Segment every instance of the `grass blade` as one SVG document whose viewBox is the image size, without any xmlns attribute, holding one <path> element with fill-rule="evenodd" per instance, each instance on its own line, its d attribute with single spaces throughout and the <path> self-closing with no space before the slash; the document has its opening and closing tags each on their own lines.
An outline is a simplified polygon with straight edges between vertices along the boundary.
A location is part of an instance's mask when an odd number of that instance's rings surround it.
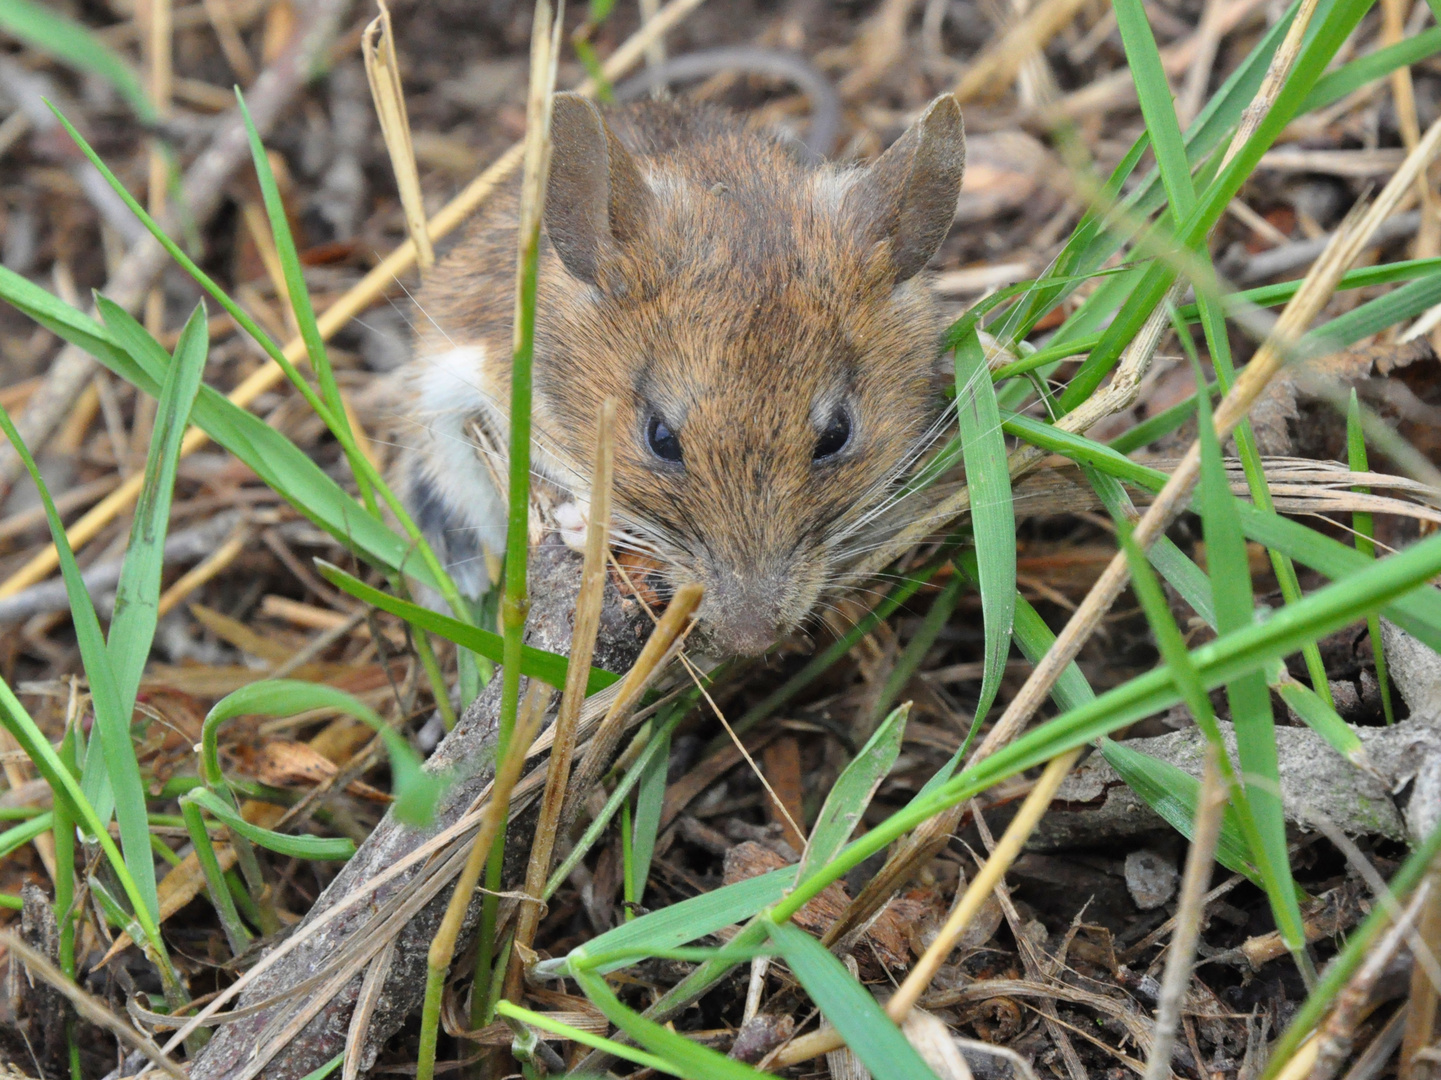
<svg viewBox="0 0 1441 1080">
<path fill-rule="evenodd" d="M 828 794 L 800 859 L 797 880 L 803 880 L 818 867 L 825 865 L 848 841 L 878 787 L 893 766 L 900 750 L 909 712 L 908 703 L 892 711 L 847 766 Z"/>
<path fill-rule="evenodd" d="M 1227 691 L 1237 743 L 1238 762 L 1260 849 L 1251 852 L 1261 872 L 1278 930 L 1305 973 L 1308 969 L 1304 932 L 1289 863 L 1271 699 L 1264 672 L 1257 669 L 1227 683 Z M 1200 495 L 1209 574 L 1215 602 L 1218 632 L 1224 635 L 1245 630 L 1255 624 L 1254 604 L 1247 550 L 1239 513 L 1226 475 L 1208 401 L 1198 398 L 1198 438 L 1201 446 Z"/>
<path fill-rule="evenodd" d="M 865 988 L 850 973 L 836 956 L 805 932 L 791 925 L 766 922 L 767 933 L 796 978 L 831 1024 L 872 1075 L 890 1080 L 936 1080 L 935 1075 L 901 1031 Z"/>
<path fill-rule="evenodd" d="M 1196 806 L 1200 795 L 1200 781 L 1175 765 L 1133 749 L 1125 744 L 1108 738 L 1101 741 L 1101 751 L 1106 760 L 1123 780 L 1164 820 L 1189 840 L 1193 839 Z M 1244 875 L 1258 886 L 1262 885 L 1260 874 L 1252 861 L 1234 808 L 1228 804 L 1224 811 L 1215 858 L 1232 871 Z"/>
<path fill-rule="evenodd" d="M 82 25 L 53 8 L 34 3 L 29 0 L 0 0 L 0 29 L 35 49 L 76 70 L 96 75 L 113 85 L 139 120 L 149 124 L 156 119 L 155 111 L 136 71 L 125 59 Z"/>
<path fill-rule="evenodd" d="M 611 1022 L 665 1063 L 664 1070 L 689 1080 L 758 1080 L 765 1075 L 745 1064 L 730 1059 L 707 1047 L 694 1043 L 666 1027 L 640 1016 L 624 1006 L 608 987 L 602 977 L 587 970 L 577 970 L 574 977 L 587 997 L 604 1013 Z"/>
<path fill-rule="evenodd" d="M 113 810 L 120 829 L 122 851 L 133 876 L 133 901 L 142 908 L 153 926 L 159 919 L 159 905 L 143 783 L 130 732 L 130 712 L 124 709 L 95 609 L 65 535 L 65 530 L 40 471 L 6 411 L 0 407 L 0 425 L 37 487 L 59 555 L 62 573 L 70 603 L 72 619 L 91 692 L 98 739 L 92 739 L 85 769 L 87 798 L 103 826 Z"/>
<path fill-rule="evenodd" d="M 994 389 L 980 340 L 973 328 L 955 346 L 956 407 L 965 463 L 966 480 L 971 492 L 971 513 L 984 627 L 984 676 L 972 728 L 981 724 L 998 691 L 1009 653 L 1014 607 L 1016 571 L 1015 520 L 1004 435 Z"/>
<path fill-rule="evenodd" d="M 182 797 L 182 803 L 197 806 L 207 811 L 233 831 L 255 844 L 288 857 L 313 860 L 348 860 L 356 850 L 354 842 L 347 838 L 325 838 L 284 834 L 255 825 L 245 820 L 233 807 L 207 788 L 196 788 Z"/>
<path fill-rule="evenodd" d="M 658 746 L 640 774 L 637 786 L 631 857 L 631 883 L 633 899 L 637 904 L 643 900 L 660 824 L 670 757 L 671 730 L 667 729 L 656 734 Z"/>
<path fill-rule="evenodd" d="M 183 329 L 161 390 L 144 474 L 145 483 L 135 509 L 131 532 L 116 592 L 116 599 L 107 642 L 122 709 L 127 715 L 131 712 L 157 624 L 164 546 L 183 436 L 200 386 L 208 352 L 208 327 L 203 305 L 198 305 Z"/>
<path fill-rule="evenodd" d="M 434 808 L 447 785 L 445 779 L 424 769 L 419 757 L 402 735 L 362 701 L 342 690 L 327 685 L 294 680 L 272 679 L 249 684 L 227 695 L 213 706 L 203 722 L 200 752 L 201 773 L 210 791 L 228 795 L 230 790 L 224 778 L 218 757 L 218 730 L 228 720 L 243 715 L 290 716 L 313 709 L 335 709 L 366 724 L 382 738 L 389 756 L 395 800 L 391 809 L 399 821 L 414 825 L 426 825 L 432 820 Z"/>
</svg>

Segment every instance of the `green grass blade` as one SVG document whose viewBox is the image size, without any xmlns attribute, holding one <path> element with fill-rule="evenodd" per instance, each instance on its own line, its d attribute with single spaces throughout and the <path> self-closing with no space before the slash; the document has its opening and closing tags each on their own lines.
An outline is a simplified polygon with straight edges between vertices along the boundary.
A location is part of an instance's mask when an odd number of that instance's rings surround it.
<svg viewBox="0 0 1441 1080">
<path fill-rule="evenodd" d="M 385 593 L 365 583 L 330 563 L 316 559 L 316 570 L 331 584 L 366 603 L 402 618 L 416 626 L 432 632 L 487 659 L 497 662 L 502 660 L 502 641 L 501 636 Z M 568 660 L 563 656 L 526 646 L 522 648 L 520 668 L 522 674 L 556 687 L 564 687 Z M 587 695 L 619 681 L 620 676 L 593 666 L 587 684 Z"/>
<path fill-rule="evenodd" d="M 1172 100 L 1170 85 L 1141 0 L 1115 0 L 1113 6 L 1129 69 L 1136 88 L 1146 129 L 1168 199 L 1177 217 L 1189 213 L 1194 205 L 1195 196 L 1186 149 Z"/>
<path fill-rule="evenodd" d="M 984 677 L 972 725 L 980 725 L 998 691 L 1009 653 L 1014 607 L 1016 572 L 1015 518 L 1004 436 L 994 389 L 979 338 L 973 329 L 955 347 L 956 401 L 959 433 L 962 440 L 966 478 L 971 494 L 971 512 L 984 626 Z"/>
<path fill-rule="evenodd" d="M 1336 0 L 1323 15 L 1319 11 L 1291 73 L 1269 111 L 1240 150 L 1200 194 L 1196 205 L 1175 231 L 1174 243 L 1183 250 L 1197 247 L 1285 127 L 1328 64 L 1370 6 L 1373 0 Z M 1144 276 L 1059 399 L 1062 409 L 1069 412 L 1094 392 L 1163 298 L 1176 274 L 1170 266 L 1155 264 Z"/>
<path fill-rule="evenodd" d="M 1354 729 L 1341 718 L 1334 708 L 1308 687 L 1290 677 L 1283 664 L 1277 662 L 1268 678 L 1268 682 L 1285 704 L 1296 713 L 1310 729 L 1320 736 L 1335 750 L 1353 764 L 1361 765 L 1365 760 L 1364 747 Z"/>
<path fill-rule="evenodd" d="M 139 119 L 148 124 L 155 121 L 156 114 L 137 72 L 127 61 L 84 26 L 65 15 L 57 8 L 34 3 L 29 0 L 0 0 L 0 30 L 75 70 L 96 75 L 112 85 Z"/>
<path fill-rule="evenodd" d="M 292 310 L 312 368 L 319 382 L 321 394 L 337 423 L 350 432 L 349 421 L 316 319 L 308 288 L 304 279 L 298 252 L 268 157 L 243 95 L 237 86 L 234 93 L 246 128 L 251 154 Z M 352 463 L 352 470 L 366 495 L 369 508 L 374 512 L 374 504 L 363 472 Z"/>
<path fill-rule="evenodd" d="M 1272 512 L 1265 511 L 1240 501 L 1236 505 L 1247 538 L 1282 553 L 1332 579 L 1338 581 L 1359 570 L 1369 561 L 1352 547 Z M 1032 444 L 1063 455 L 1106 474 L 1149 491 L 1159 491 L 1167 479 L 1166 474 L 1123 456 L 1108 446 L 1028 418 L 1010 414 L 1005 421 L 1006 430 Z M 1384 615 L 1436 650 L 1441 652 L 1441 593 L 1424 590 L 1397 598 L 1382 610 Z"/>
<path fill-rule="evenodd" d="M 701 938 L 749 919 L 776 902 L 795 884 L 797 867 L 787 866 L 698 895 L 623 924 L 589 941 L 565 957 L 541 962 L 537 969 L 539 974 L 552 977 L 568 975 L 576 964 L 600 973 L 605 973 L 633 962 L 637 955 L 651 955 Z"/>
<path fill-rule="evenodd" d="M 957 573 L 937 594 L 920 625 L 897 658 L 878 695 L 872 715 L 880 719 L 887 713 L 920 667 L 947 625 L 959 601 L 966 579 Z M 972 732 L 978 725 L 979 721 L 973 721 Z"/>
<path fill-rule="evenodd" d="M 190 419 L 218 444 L 236 456 L 301 513 L 349 549 L 378 566 L 400 570 L 433 589 L 441 590 L 408 541 L 368 514 L 315 463 L 284 436 L 213 389 L 202 385 Z M 63 339 L 83 349 L 114 374 L 154 397 L 158 396 L 171 360 L 168 355 L 134 319 L 107 298 L 96 296 L 96 303 L 107 324 L 103 326 L 12 271 L 0 266 L 0 297 Z"/>
<path fill-rule="evenodd" d="M 638 1064 L 645 1068 L 676 1075 L 664 1059 L 637 1049 L 632 1046 L 572 1027 L 545 1014 L 535 1012 L 503 999 L 496 1002 L 497 1015 L 513 1018 L 535 1027 L 558 1034 L 569 1040 L 601 1051 L 616 1058 Z"/>
<path fill-rule="evenodd" d="M 1299 108 L 1302 114 L 1324 108 L 1372 82 L 1385 77 L 1395 71 L 1419 62 L 1441 51 L 1441 27 L 1434 27 L 1389 46 L 1384 46 L 1346 64 L 1321 78 Z"/>
<path fill-rule="evenodd" d="M 113 810 L 120 829 L 122 850 L 133 875 L 135 897 L 152 923 L 159 921 L 159 906 L 142 777 L 130 734 L 130 712 L 124 709 L 96 612 L 67 540 L 64 527 L 38 467 L 6 411 L 0 407 L 0 425 L 37 487 L 57 549 L 78 643 L 90 688 L 98 739 L 92 739 L 84 773 L 97 778 L 87 787 L 102 823 Z M 97 780 L 102 771 L 108 782 L 108 788 Z"/>
<path fill-rule="evenodd" d="M 653 735 L 609 797 L 600 811 L 587 827 L 581 838 L 552 872 L 542 891 L 542 899 L 547 900 L 568 877 L 575 866 L 589 851 L 627 801 L 648 767 L 659 756 L 659 751 L 663 743 L 667 745 L 673 731 L 688 710 L 688 701 L 686 709 L 674 707 L 657 733 Z M 687 699 L 682 698 L 674 704 L 679 705 Z"/>
<path fill-rule="evenodd" d="M 631 879 L 634 900 L 638 903 L 642 902 L 659 830 L 670 757 L 671 730 L 667 729 L 657 733 L 655 751 L 639 775 L 636 794 L 636 807 L 633 829 Z"/>
<path fill-rule="evenodd" d="M 766 929 L 772 941 L 797 979 L 827 1019 L 873 1076 L 891 1080 L 936 1080 L 935 1074 L 872 996 L 847 970 L 841 961 L 815 939 L 792 925 L 767 922 Z"/>
<path fill-rule="evenodd" d="M 445 778 L 425 770 L 418 755 L 400 733 L 366 704 L 345 691 L 326 685 L 295 680 L 271 679 L 250 684 L 228 694 L 213 706 L 203 722 L 200 752 L 202 775 L 211 791 L 229 794 L 218 757 L 218 730 L 227 720 L 243 715 L 289 716 L 319 708 L 335 709 L 366 724 L 382 738 L 388 754 L 395 800 L 390 811 L 403 823 L 420 826 L 431 822 L 435 807 L 447 784 Z"/>
<path fill-rule="evenodd" d="M 666 1027 L 644 1018 L 624 1006 L 609 988 L 602 977 L 586 970 L 575 971 L 574 977 L 589 1000 L 599 1008 L 613 1024 L 665 1063 L 665 1070 L 688 1080 L 760 1080 L 764 1075 L 751 1067 L 691 1041 Z"/>
<path fill-rule="evenodd" d="M 1227 691 L 1237 743 L 1237 752 L 1243 786 L 1255 823 L 1260 849 L 1251 852 L 1261 872 L 1276 922 L 1284 940 L 1305 971 L 1305 937 L 1290 870 L 1270 691 L 1263 671 L 1253 671 L 1227 683 Z M 1198 437 L 1201 449 L 1200 496 L 1208 566 L 1215 601 L 1218 632 L 1224 635 L 1242 631 L 1255 624 L 1254 603 L 1246 544 L 1240 518 L 1224 466 L 1208 400 L 1198 398 Z"/>
<path fill-rule="evenodd" d="M 803 880 L 817 868 L 826 864 L 846 843 L 860 821 L 874 794 L 898 757 L 909 713 L 909 705 L 902 705 L 890 713 L 844 770 L 827 795 L 800 860 L 797 880 Z"/>
<path fill-rule="evenodd" d="M 188 803 L 204 809 L 232 830 L 257 845 L 285 856 L 300 859 L 332 861 L 349 859 L 355 852 L 355 844 L 348 838 L 325 838 L 284 834 L 255 825 L 247 821 L 228 803 L 207 788 L 196 788 L 181 798 L 182 803 Z"/>
<path fill-rule="evenodd" d="M 1124 743 L 1107 738 L 1101 741 L 1101 753 L 1119 776 L 1165 821 L 1189 840 L 1193 838 L 1196 807 L 1199 799 L 1200 781 L 1172 764 L 1135 750 Z M 1245 876 L 1258 886 L 1262 885 L 1260 874 L 1252 861 L 1234 810 L 1229 804 L 1224 810 L 1215 858 L 1229 869 Z"/>
<path fill-rule="evenodd" d="M 183 329 L 161 390 L 144 475 L 145 483 L 135 509 L 130 536 L 116 592 L 116 599 L 107 642 L 122 709 L 127 715 L 133 706 L 157 625 L 164 547 L 182 441 L 200 385 L 208 353 L 208 327 L 203 305 L 198 305 Z"/>
</svg>

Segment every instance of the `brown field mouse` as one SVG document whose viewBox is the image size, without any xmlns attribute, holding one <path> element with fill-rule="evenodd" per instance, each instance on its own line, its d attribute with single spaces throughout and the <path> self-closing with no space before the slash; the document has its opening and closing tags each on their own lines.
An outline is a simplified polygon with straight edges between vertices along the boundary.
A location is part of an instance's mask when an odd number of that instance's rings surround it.
<svg viewBox="0 0 1441 1080">
<path fill-rule="evenodd" d="M 757 655 L 811 617 L 847 562 L 917 516 L 896 490 L 944 429 L 949 362 L 940 360 L 941 311 L 923 272 L 951 226 L 964 169 L 964 131 L 958 102 L 944 94 L 875 162 L 863 167 L 826 164 L 716 108 L 664 102 L 605 107 L 564 93 L 555 99 L 552 158 L 540 262 L 534 369 L 533 468 L 583 508 L 594 451 L 598 405 L 609 396 L 618 400 L 615 461 L 615 546 L 645 550 L 665 584 L 702 583 L 701 635 L 709 652 Z M 418 294 L 416 355 L 403 374 L 407 391 L 399 411 L 413 424 L 398 468 L 407 503 L 464 591 L 478 596 L 488 582 L 484 554 L 504 547 L 503 463 L 478 451 L 474 432 L 488 433 L 491 448 L 506 446 L 517 235 L 518 184 L 495 196 Z"/>
</svg>

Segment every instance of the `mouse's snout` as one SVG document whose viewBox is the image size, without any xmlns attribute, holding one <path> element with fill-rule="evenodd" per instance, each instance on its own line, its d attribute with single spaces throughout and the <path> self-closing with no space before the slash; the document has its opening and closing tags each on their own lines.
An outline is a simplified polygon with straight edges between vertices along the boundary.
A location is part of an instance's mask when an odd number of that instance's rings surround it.
<svg viewBox="0 0 1441 1080">
<path fill-rule="evenodd" d="M 729 568 L 718 568 L 705 575 L 706 593 L 699 614 L 707 638 L 723 654 L 742 656 L 759 656 L 795 627 L 796 584 L 789 573 L 777 570 L 746 571 Z"/>
</svg>

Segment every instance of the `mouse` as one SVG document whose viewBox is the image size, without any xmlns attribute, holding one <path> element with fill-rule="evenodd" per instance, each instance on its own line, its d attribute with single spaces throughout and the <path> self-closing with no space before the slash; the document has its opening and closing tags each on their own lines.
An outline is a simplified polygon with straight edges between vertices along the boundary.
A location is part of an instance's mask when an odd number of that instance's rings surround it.
<svg viewBox="0 0 1441 1080">
<path fill-rule="evenodd" d="M 833 595 L 846 566 L 924 512 L 902 496 L 905 481 L 946 433 L 953 362 L 941 353 L 944 312 L 925 269 L 950 231 L 965 170 L 965 137 L 960 105 L 949 93 L 936 98 L 890 147 L 868 164 L 831 164 L 717 106 L 651 101 L 606 106 L 563 92 L 553 102 L 551 158 L 540 248 L 533 370 L 532 465 L 536 477 L 563 495 L 560 519 L 582 535 L 600 404 L 616 400 L 612 548 L 641 554 L 664 593 L 692 582 L 705 588 L 697 616 L 699 645 L 712 656 L 755 656 L 808 625 Z M 395 468 L 404 502 L 463 592 L 477 598 L 491 585 L 505 541 L 505 484 L 520 184 L 497 191 L 417 292 L 413 359 L 403 368 L 398 408 L 409 428 Z"/>
</svg>

